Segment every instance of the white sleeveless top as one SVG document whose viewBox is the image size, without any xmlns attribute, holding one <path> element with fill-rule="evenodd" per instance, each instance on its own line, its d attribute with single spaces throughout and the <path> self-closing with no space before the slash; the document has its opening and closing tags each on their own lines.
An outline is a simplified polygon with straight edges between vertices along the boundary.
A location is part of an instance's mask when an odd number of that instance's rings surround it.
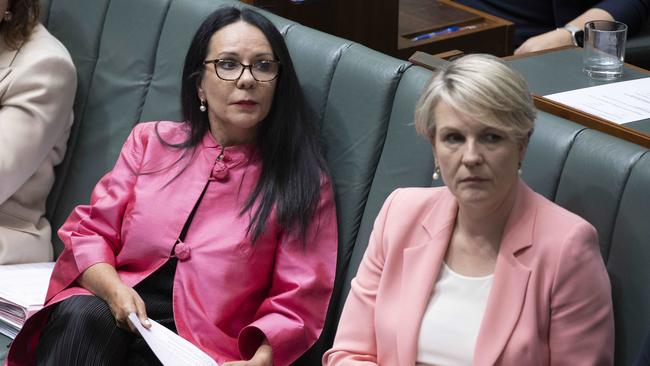
<svg viewBox="0 0 650 366">
<path fill-rule="evenodd" d="M 449 268 L 444 262 L 427 308 L 422 319 L 418 342 L 418 351 L 416 361 L 416 366 L 427 366 L 431 365 L 440 366 L 471 365 L 473 358 L 475 346 L 488 297 L 493 281 L 493 274 L 482 277 L 469 277 L 458 274 Z"/>
</svg>

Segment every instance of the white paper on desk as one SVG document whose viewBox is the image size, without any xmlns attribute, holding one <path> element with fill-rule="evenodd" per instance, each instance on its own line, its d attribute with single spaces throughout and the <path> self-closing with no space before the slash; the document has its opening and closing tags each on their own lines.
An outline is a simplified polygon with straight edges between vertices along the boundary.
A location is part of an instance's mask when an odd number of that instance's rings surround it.
<svg viewBox="0 0 650 366">
<path fill-rule="evenodd" d="M 42 306 L 44 302 L 49 282 L 54 266 L 54 262 L 46 262 L 44 263 L 16 264 L 17 265 L 0 265 L 0 296 L 8 301 L 27 309 L 32 306 Z"/>
<path fill-rule="evenodd" d="M 144 328 L 135 314 L 131 313 L 128 318 L 135 326 L 149 346 L 164 366 L 219 366 L 218 363 L 190 342 L 168 329 L 153 320 L 149 319 L 152 325 L 150 329 Z"/>
<path fill-rule="evenodd" d="M 615 123 L 622 124 L 650 118 L 650 77 L 634 80 L 619 82 L 592 87 L 573 90 L 544 96 L 546 98 L 582 111 L 602 118 Z"/>
</svg>

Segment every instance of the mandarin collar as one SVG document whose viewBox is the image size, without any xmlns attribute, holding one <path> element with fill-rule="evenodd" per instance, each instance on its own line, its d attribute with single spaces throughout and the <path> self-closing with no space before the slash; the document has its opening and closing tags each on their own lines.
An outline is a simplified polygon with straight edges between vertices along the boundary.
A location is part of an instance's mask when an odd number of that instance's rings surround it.
<svg viewBox="0 0 650 366">
<path fill-rule="evenodd" d="M 202 145 L 206 148 L 211 149 L 215 149 L 219 151 L 223 149 L 224 153 L 229 156 L 233 160 L 242 160 L 239 158 L 251 158 L 255 153 L 257 149 L 255 143 L 239 144 L 240 145 L 223 146 L 216 141 L 214 137 L 209 130 L 205 134 L 202 140 Z"/>
<path fill-rule="evenodd" d="M 224 181 L 229 179 L 229 173 L 231 169 L 247 163 L 252 160 L 256 160 L 258 156 L 256 145 L 253 143 L 228 146 L 222 146 L 217 142 L 208 130 L 203 138 L 201 143 L 204 148 L 203 150 L 206 157 L 213 162 L 210 176 L 210 180 L 215 180 Z"/>
</svg>

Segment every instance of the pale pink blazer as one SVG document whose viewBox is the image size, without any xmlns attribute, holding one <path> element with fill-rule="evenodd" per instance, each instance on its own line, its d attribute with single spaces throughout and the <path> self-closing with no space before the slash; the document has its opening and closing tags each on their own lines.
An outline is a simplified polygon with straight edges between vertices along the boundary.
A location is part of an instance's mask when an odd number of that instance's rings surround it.
<svg viewBox="0 0 650 366">
<path fill-rule="evenodd" d="M 475 348 L 473 365 L 613 365 L 614 329 L 610 284 L 598 246 L 596 231 L 589 223 L 542 197 L 520 182 L 516 194 L 516 201 L 506 225 L 494 273 L 494 280 Z M 395 191 L 386 201 L 375 223 L 374 230 L 343 310 L 333 348 L 323 356 L 323 365 L 368 365 L 403 366 L 415 364 L 420 323 L 434 287 L 452 232 L 458 208 L 457 201 L 447 188 L 410 188 Z"/>
</svg>

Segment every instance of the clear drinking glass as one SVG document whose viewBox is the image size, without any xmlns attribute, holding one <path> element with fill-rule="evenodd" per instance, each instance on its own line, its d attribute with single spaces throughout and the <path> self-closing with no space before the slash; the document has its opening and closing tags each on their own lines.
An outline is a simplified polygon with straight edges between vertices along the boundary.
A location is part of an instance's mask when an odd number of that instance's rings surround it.
<svg viewBox="0 0 650 366">
<path fill-rule="evenodd" d="M 627 24 L 615 21 L 597 20 L 585 23 L 584 34 L 584 47 L 583 60 L 584 72 L 590 77 L 594 79 L 605 80 L 613 80 L 619 78 L 622 74 L 623 70 L 627 29 Z"/>
</svg>

